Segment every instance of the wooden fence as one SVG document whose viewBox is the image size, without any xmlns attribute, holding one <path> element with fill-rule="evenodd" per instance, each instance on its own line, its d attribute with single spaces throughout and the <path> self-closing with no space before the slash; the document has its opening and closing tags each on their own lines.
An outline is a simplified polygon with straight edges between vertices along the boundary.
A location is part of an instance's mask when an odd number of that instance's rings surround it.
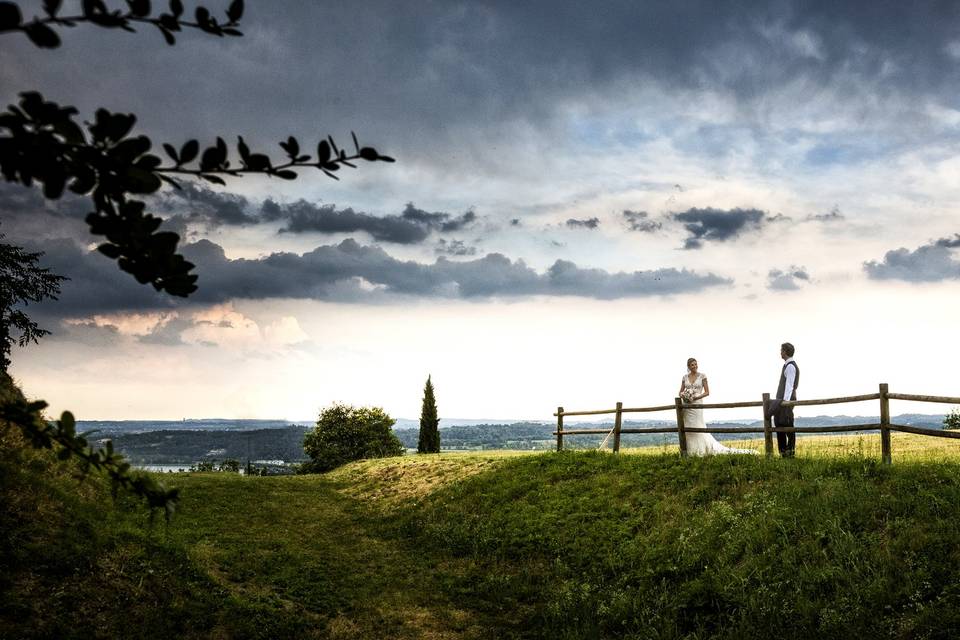
<svg viewBox="0 0 960 640">
<path fill-rule="evenodd" d="M 614 414 L 613 441 L 613 452 L 619 453 L 621 434 L 678 433 L 681 456 L 687 457 L 686 433 L 763 433 L 766 457 L 773 455 L 773 433 L 817 433 L 846 432 L 880 429 L 882 460 L 884 464 L 891 464 L 891 431 L 896 431 L 938 437 L 960 439 L 960 431 L 951 431 L 922 428 L 890 423 L 889 400 L 898 400 L 955 404 L 960 404 L 960 398 L 936 396 L 890 393 L 886 383 L 881 383 L 877 393 L 854 396 L 810 400 L 784 401 L 783 406 L 806 406 L 835 404 L 879 400 L 879 423 L 843 425 L 777 428 L 773 427 L 769 409 L 771 402 L 769 393 L 763 393 L 761 401 L 702 404 L 695 407 L 699 409 L 719 409 L 761 407 L 763 411 L 763 427 L 723 427 L 689 428 L 684 426 L 683 409 L 688 408 L 678 396 L 671 405 L 626 408 L 618 401 L 614 409 L 583 411 L 565 411 L 561 405 L 554 414 L 557 418 L 557 451 L 563 450 L 563 436 L 583 434 L 608 434 L 611 429 L 564 429 L 563 421 L 565 416 L 578 416 Z M 640 413 L 670 411 L 675 411 L 677 425 L 672 427 L 622 428 L 622 416 L 626 413 Z"/>
</svg>

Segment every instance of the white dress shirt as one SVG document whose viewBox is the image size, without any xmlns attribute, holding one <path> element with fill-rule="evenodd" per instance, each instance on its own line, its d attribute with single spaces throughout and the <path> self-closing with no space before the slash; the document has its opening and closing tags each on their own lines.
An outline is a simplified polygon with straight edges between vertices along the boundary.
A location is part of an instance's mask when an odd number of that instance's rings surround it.
<svg viewBox="0 0 960 640">
<path fill-rule="evenodd" d="M 792 356 L 785 360 L 785 368 L 784 373 L 786 380 L 784 392 L 784 398 L 780 398 L 783 400 L 790 400 L 794 389 L 797 367 Z M 787 365 L 791 363 L 795 363 L 793 367 L 787 367 Z"/>
</svg>

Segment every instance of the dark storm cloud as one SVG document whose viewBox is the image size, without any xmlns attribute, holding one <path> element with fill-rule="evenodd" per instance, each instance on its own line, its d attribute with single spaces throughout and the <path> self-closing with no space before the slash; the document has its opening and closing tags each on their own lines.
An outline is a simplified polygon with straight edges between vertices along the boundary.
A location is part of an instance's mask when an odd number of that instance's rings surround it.
<svg viewBox="0 0 960 640">
<path fill-rule="evenodd" d="M 700 249 L 705 241 L 715 241 L 720 242 L 733 239 L 748 231 L 759 229 L 767 218 L 765 212 L 755 209 L 740 209 L 722 210 L 711 208 L 692 208 L 684 212 L 671 214 L 671 218 L 681 223 L 689 235 L 684 244 L 684 249 Z"/>
<path fill-rule="evenodd" d="M 457 216 L 443 212 L 428 212 L 408 203 L 400 215 L 377 216 L 347 208 L 339 208 L 334 204 L 315 204 L 302 199 L 289 204 L 279 203 L 268 197 L 258 208 L 244 196 L 214 191 L 204 186 L 184 182 L 182 190 L 170 190 L 157 199 L 158 208 L 167 213 L 175 213 L 167 227 L 182 230 L 185 223 L 196 223 L 209 227 L 232 226 L 245 226 L 269 223 L 281 223 L 280 232 L 300 233 L 344 233 L 365 232 L 376 240 L 401 244 L 413 244 L 422 242 L 433 232 L 443 233 L 457 231 L 468 227 L 477 220 L 477 214 L 471 210 Z"/>
<path fill-rule="evenodd" d="M 60 300 L 31 307 L 46 319 L 87 317 L 99 313 L 164 310 L 244 299 L 261 300 L 283 298 L 348 301 L 369 299 L 371 292 L 433 298 L 473 298 L 531 296 L 576 296 L 605 299 L 690 293 L 732 284 L 731 280 L 710 273 L 703 275 L 689 270 L 664 269 L 619 273 L 577 267 L 573 262 L 558 260 L 545 273 L 539 273 L 520 260 L 512 260 L 497 252 L 469 261 L 452 261 L 440 256 L 433 265 L 397 259 L 375 246 L 364 246 L 349 238 L 335 245 L 321 246 L 305 254 L 277 253 L 258 259 L 228 259 L 222 247 L 206 239 L 181 247 L 185 257 L 196 265 L 199 289 L 186 300 L 157 294 L 152 288 L 138 285 L 130 276 L 118 270 L 115 263 L 94 251 L 87 251 L 68 240 L 44 241 L 32 247 L 46 252 L 42 263 L 57 273 L 69 274 L 71 280 L 64 284 Z M 156 339 L 174 340 L 179 333 L 175 326 Z"/>
<path fill-rule="evenodd" d="M 644 211 L 638 211 L 624 210 L 622 214 L 627 227 L 631 231 L 649 233 L 657 231 L 662 228 L 662 223 L 654 220 L 650 219 L 648 212 Z"/>
<path fill-rule="evenodd" d="M 648 81 L 675 89 L 721 90 L 746 103 L 760 103 L 786 86 L 837 84 L 856 94 L 857 86 L 842 85 L 852 77 L 866 81 L 865 97 L 900 91 L 951 98 L 960 80 L 960 69 L 949 46 L 960 32 L 960 4 L 939 2 L 884 3 L 786 0 L 779 2 L 716 3 L 711 1 L 642 3 L 472 2 L 399 3 L 383 0 L 360 3 L 306 3 L 289 1 L 249 7 L 242 24 L 244 38 L 220 39 L 184 30 L 175 47 L 166 47 L 157 31 L 143 27 L 137 35 L 82 26 L 63 31 L 64 47 L 54 51 L 38 50 L 19 34 L 5 36 L 4 64 L 0 73 L 0 100 L 10 102 L 18 91 L 35 87 L 53 98 L 75 102 L 87 116 L 99 105 L 138 113 L 147 131 L 177 144 L 194 135 L 210 143 L 216 134 L 249 134 L 248 142 L 265 149 L 295 132 L 307 150 L 323 132 L 343 136 L 353 129 L 388 152 L 441 164 L 450 161 L 435 150 L 448 147 L 458 129 L 488 122 L 490 132 L 512 117 L 547 127 L 561 105 L 588 94 L 611 91 L 629 81 Z M 24 9 L 28 19 L 40 8 Z"/>
<path fill-rule="evenodd" d="M 952 238 L 943 238 L 920 247 L 912 251 L 904 248 L 888 251 L 881 262 L 874 261 L 864 262 L 864 268 L 869 278 L 876 280 L 897 280 L 909 282 L 935 282 L 960 278 L 960 261 L 955 260 L 951 249 L 960 246 L 960 234 Z"/>
<path fill-rule="evenodd" d="M 336 245 L 323 246 L 305 254 L 276 254 L 257 260 L 228 260 L 217 245 L 205 240 L 185 248 L 185 253 L 207 277 L 207 288 L 197 292 L 197 302 L 220 302 L 233 298 L 305 298 L 326 299 L 334 294 L 339 282 L 357 278 L 388 293 L 433 297 L 473 298 L 498 296 L 567 295 L 600 298 L 618 298 L 692 292 L 715 286 L 730 285 L 731 281 L 712 274 L 702 275 L 686 270 L 667 269 L 628 273 L 611 273 L 596 269 L 582 269 L 568 261 L 557 261 L 545 274 L 539 274 L 521 260 L 513 261 L 501 254 L 490 254 L 474 260 L 453 262 L 441 257 L 433 265 L 397 260 L 378 247 L 365 246 L 348 239 Z"/>
<path fill-rule="evenodd" d="M 262 220 L 250 212 L 251 204 L 246 197 L 231 193 L 214 191 L 204 186 L 185 181 L 180 181 L 181 189 L 165 191 L 157 200 L 157 206 L 167 212 L 176 212 L 188 221 L 199 222 L 212 227 L 225 226 L 245 226 L 259 224 Z"/>
<path fill-rule="evenodd" d="M 598 228 L 600 223 L 599 219 L 596 217 L 586 219 L 568 219 L 565 223 L 567 227 L 575 229 L 586 229 L 593 230 Z"/>
<path fill-rule="evenodd" d="M 769 271 L 767 289 L 778 291 L 787 291 L 798 290 L 800 287 L 800 282 L 810 282 L 810 275 L 804 267 L 791 266 L 789 269 L 784 270 L 774 269 Z"/>
<path fill-rule="evenodd" d="M 308 232 L 331 233 L 347 233 L 361 231 L 368 233 L 376 240 L 401 244 L 412 244 L 419 243 L 426 239 L 430 232 L 430 227 L 421 223 L 398 216 L 389 216 L 379 217 L 355 211 L 351 208 L 337 209 L 334 204 L 318 205 L 302 200 L 289 204 L 278 204 L 269 199 L 263 203 L 262 211 L 265 218 L 273 220 L 283 220 L 287 223 L 280 231 L 299 234 Z"/>
<path fill-rule="evenodd" d="M 449 232 L 461 230 L 476 221 L 476 214 L 472 210 L 466 212 L 457 218 L 448 213 L 438 212 L 429 212 L 416 208 L 412 203 L 408 203 L 405 208 L 402 214 L 402 218 L 406 220 L 410 220 L 418 223 L 429 229 L 433 229 L 444 232 Z"/>
</svg>

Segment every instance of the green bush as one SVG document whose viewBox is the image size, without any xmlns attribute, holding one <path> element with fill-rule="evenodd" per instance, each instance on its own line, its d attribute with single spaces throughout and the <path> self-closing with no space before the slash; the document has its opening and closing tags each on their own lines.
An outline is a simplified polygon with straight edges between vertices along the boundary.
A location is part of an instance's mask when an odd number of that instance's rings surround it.
<svg viewBox="0 0 960 640">
<path fill-rule="evenodd" d="M 954 408 L 945 417 L 943 423 L 944 429 L 951 430 L 960 430 L 960 409 Z"/>
<path fill-rule="evenodd" d="M 354 407 L 350 405 L 336 404 L 323 410 L 313 431 L 307 433 L 304 440 L 304 450 L 311 460 L 300 466 L 299 473 L 322 473 L 352 461 L 369 458 L 377 458 L 403 455 L 404 447 L 391 429 L 395 422 L 381 407 Z"/>
</svg>

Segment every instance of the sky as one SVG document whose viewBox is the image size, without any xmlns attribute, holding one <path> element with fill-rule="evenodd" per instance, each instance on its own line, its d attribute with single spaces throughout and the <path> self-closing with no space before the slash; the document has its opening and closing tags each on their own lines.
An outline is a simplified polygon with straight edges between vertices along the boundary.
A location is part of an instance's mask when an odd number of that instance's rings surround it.
<svg viewBox="0 0 960 640">
<path fill-rule="evenodd" d="M 380 406 L 396 418 L 417 418 L 427 375 L 433 376 L 440 417 L 550 420 L 557 406 L 578 410 L 670 404 L 690 356 L 698 359 L 716 402 L 756 400 L 777 388 L 781 342 L 793 342 L 801 372 L 801 399 L 873 393 L 882 382 L 901 393 L 960 396 L 955 365 L 960 298 L 960 5 L 948 2 L 600 2 L 248 2 L 239 38 L 218 38 L 184 30 L 171 48 L 147 25 L 132 34 L 81 25 L 64 32 L 60 49 L 37 50 L 19 33 L 0 38 L 0 105 L 14 103 L 21 91 L 36 90 L 90 118 L 98 107 L 137 115 L 137 132 L 178 147 L 192 137 L 209 146 L 217 136 L 283 157 L 277 142 L 295 135 L 308 154 L 326 134 L 345 145 L 353 133 L 397 163 L 365 163 L 333 180 L 304 170 L 296 181 L 232 178 L 225 187 L 189 182 L 151 197 L 148 208 L 181 236 L 181 251 L 197 268 L 199 290 L 184 301 L 141 286 L 100 253 L 83 220 L 91 205 L 81 198 L 45 201 L 38 189 L 0 182 L 0 231 L 8 241 L 44 253 L 43 264 L 68 277 L 59 299 L 26 308 L 52 335 L 14 353 L 11 372 L 29 394 L 85 419 L 277 418 L 309 421 L 332 402 Z M 877 413 L 871 403 L 799 410 L 797 415 Z M 891 412 L 941 412 L 945 407 L 895 402 Z M 749 410 L 713 411 L 707 420 L 757 417 Z M 22 2 L 24 15 L 40 14 L 40 2 Z"/>
</svg>

